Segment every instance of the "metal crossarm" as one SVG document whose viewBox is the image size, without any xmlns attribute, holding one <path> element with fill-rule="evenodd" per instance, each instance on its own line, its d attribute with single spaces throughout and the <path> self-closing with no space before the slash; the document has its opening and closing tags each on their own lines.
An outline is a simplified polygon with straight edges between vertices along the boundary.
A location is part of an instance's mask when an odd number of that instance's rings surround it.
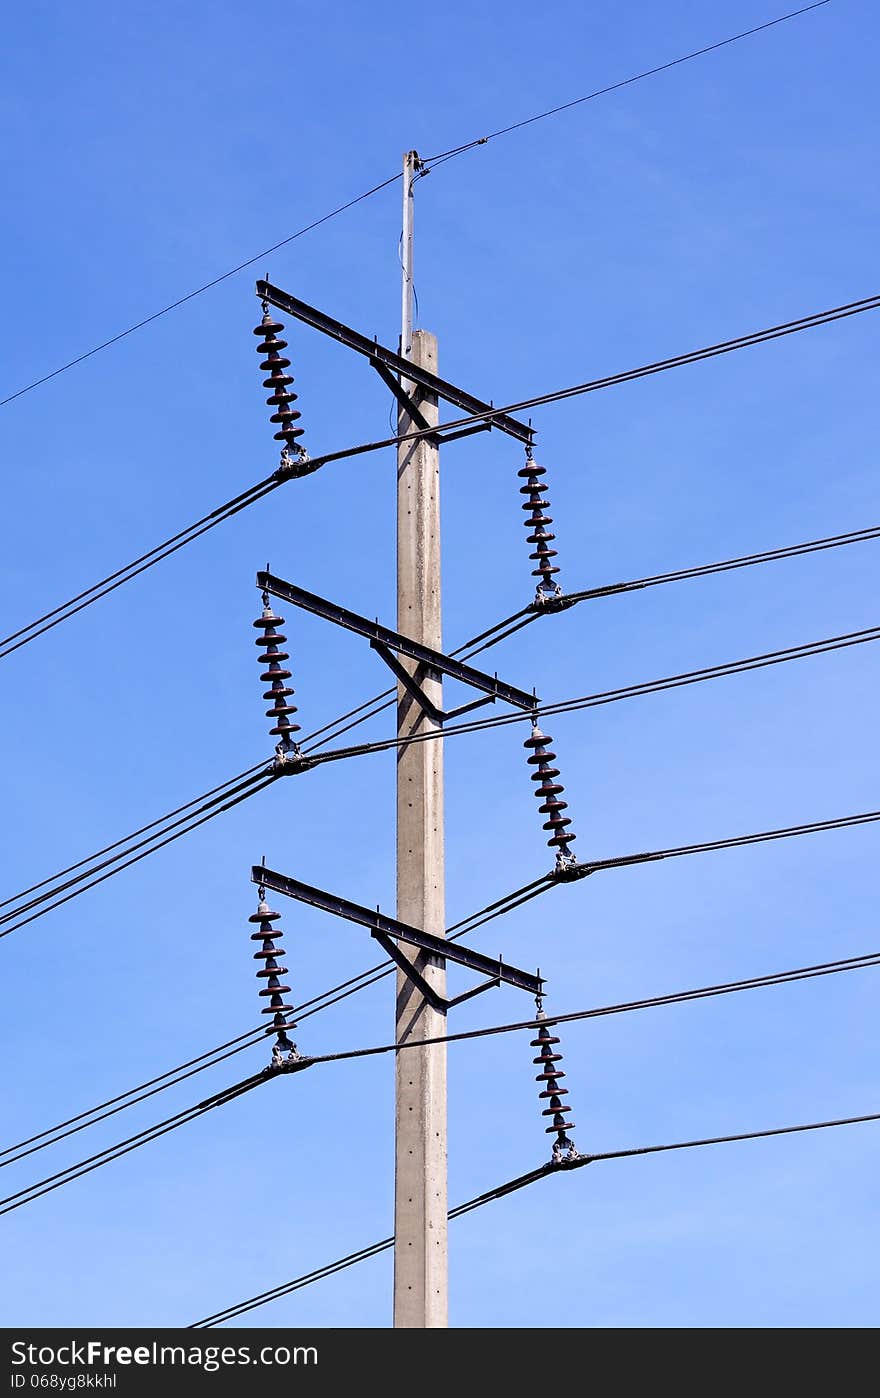
<svg viewBox="0 0 880 1398">
<path fill-rule="evenodd" d="M 365 356 L 377 370 L 383 369 L 436 394 L 441 399 L 459 408 L 466 414 L 492 414 L 492 406 L 389 349 L 266 281 L 257 280 L 256 294 L 271 305 Z M 486 423 L 525 443 L 533 439 L 533 429 L 501 411 Z"/>
<path fill-rule="evenodd" d="M 279 599 L 299 607 L 367 638 L 380 655 L 390 664 L 384 652 L 397 652 L 429 668 L 480 690 L 492 700 L 497 699 L 530 711 L 540 702 L 534 693 L 528 693 L 388 628 L 376 621 L 371 621 L 337 604 L 320 597 L 262 570 L 257 575 L 257 587 Z M 412 677 L 407 676 L 426 710 L 430 704 Z M 434 716 L 449 717 L 450 713 L 442 714 L 435 709 Z M 398 678 L 402 678 L 397 668 L 392 665 Z"/>
<path fill-rule="evenodd" d="M 536 995 L 542 994 L 543 981 L 538 975 L 527 972 L 462 945 L 414 928 L 376 909 L 370 909 L 352 902 L 339 895 L 330 893 L 260 865 L 252 867 L 251 878 L 255 884 L 365 927 L 385 947 L 387 939 L 394 939 L 489 977 L 489 985 L 502 982 Z M 409 974 L 409 963 L 404 966 L 395 955 L 394 960 Z M 466 992 L 467 997 L 476 992 Z"/>
</svg>

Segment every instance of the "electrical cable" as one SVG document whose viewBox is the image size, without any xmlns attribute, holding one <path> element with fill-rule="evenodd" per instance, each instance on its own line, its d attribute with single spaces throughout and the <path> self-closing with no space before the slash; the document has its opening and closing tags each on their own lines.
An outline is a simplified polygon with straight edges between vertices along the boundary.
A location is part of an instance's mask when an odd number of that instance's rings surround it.
<svg viewBox="0 0 880 1398">
<path fill-rule="evenodd" d="M 651 1008 L 682 1004 L 757 989 L 770 988 L 857 970 L 880 968 L 880 951 L 738 980 L 712 984 L 660 995 L 557 1014 L 545 1013 L 542 1019 L 528 1019 L 396 1044 L 392 1043 L 308 1057 L 310 1066 L 384 1055 L 434 1045 L 462 1042 L 533 1029 L 543 1024 L 549 1027 L 561 1024 L 573 1023 Z"/>
<path fill-rule="evenodd" d="M 277 772 L 251 778 L 223 797 L 208 802 L 189 817 L 175 821 L 166 828 L 174 833 L 158 832 L 156 836 L 138 843 L 51 891 L 33 899 L 21 907 L 6 913 L 0 920 L 0 938 L 7 936 L 75 898 L 196 829 L 218 815 L 226 812 L 270 785 L 277 779 Z"/>
<path fill-rule="evenodd" d="M 832 536 L 828 536 L 789 546 L 675 570 L 618 583 L 604 585 L 567 594 L 562 598 L 566 604 L 596 599 L 683 580 L 689 580 L 758 565 L 769 562 L 807 555 L 852 544 L 880 539 L 880 525 Z"/>
<path fill-rule="evenodd" d="M 146 571 L 250 505 L 262 499 L 282 484 L 282 479 L 270 476 L 211 512 L 123 567 L 117 570 L 0 641 L 0 660 L 8 656 Z"/>
<path fill-rule="evenodd" d="M 240 773 L 165 814 L 95 852 L 91 855 L 24 889 L 19 892 L 0 901 L 0 908 L 6 907 L 58 880 L 64 876 L 77 870 L 149 831 L 201 803 L 261 770 L 266 771 L 267 763 L 263 761 Z"/>
<path fill-rule="evenodd" d="M 477 719 L 404 737 L 391 737 L 344 748 L 314 753 L 311 748 L 305 751 L 315 765 L 386 751 L 403 746 L 525 722 L 531 722 L 533 717 L 544 717 L 575 712 L 631 698 L 644 696 L 827 653 L 833 651 L 880 640 L 880 627 L 871 627 L 862 631 L 847 633 L 688 672 L 684 672 L 611 690 L 545 704 L 538 704 L 533 711 L 508 713 L 484 719 Z"/>
<path fill-rule="evenodd" d="M 24 386 L 0 401 L 1 408 L 92 357 L 223 282 L 353 207 L 400 180 L 402 176 L 399 172 L 298 230 L 211 280 L 48 373 Z"/>
<path fill-rule="evenodd" d="M 816 0 L 816 2 L 726 38 L 624 79 L 491 132 L 487 135 L 431 156 L 424 157 L 424 164 L 432 167 L 449 160 L 500 137 L 646 79 L 793 19 L 823 6 L 829 0 Z"/>
<path fill-rule="evenodd" d="M 414 429 L 399 435 L 357 445 L 311 458 L 309 468 L 315 470 L 332 462 L 349 459 L 429 436 L 442 438 L 445 433 L 502 416 L 561 401 L 746 348 L 821 326 L 868 311 L 880 309 L 880 293 L 868 297 L 695 350 L 614 374 L 555 390 L 527 399 L 497 407 L 493 406 L 477 413 L 428 428 Z"/>
<path fill-rule="evenodd" d="M 864 312 L 880 308 L 880 294 L 686 353 L 616 374 L 553 391 L 503 407 L 489 409 L 433 428 L 416 430 L 314 457 L 310 462 L 310 472 L 332 462 L 351 458 L 446 431 L 537 406 L 549 404 L 748 347 Z M 275 474 L 236 498 L 132 563 L 0 641 L 0 660 L 6 656 L 168 556 L 280 485 L 288 477 Z"/>
<path fill-rule="evenodd" d="M 128 853 L 158 840 L 160 834 L 166 833 L 176 826 L 189 822 L 211 806 L 221 804 L 220 792 L 225 796 L 235 794 L 235 789 L 244 789 L 250 779 L 259 780 L 255 774 L 274 779 L 278 774 L 268 762 L 264 761 L 240 773 L 199 796 L 189 801 L 81 860 L 1 901 L 0 909 L 16 905 L 10 912 L 0 915 L 0 927 L 77 884 L 85 884 L 81 892 L 93 885 L 88 881 L 93 874 L 115 863 L 120 863 L 121 868 L 127 867 L 122 861 Z M 520 612 L 503 620 L 471 641 L 467 642 L 451 654 L 456 655 L 473 647 L 476 641 L 483 643 L 470 652 L 475 654 L 495 643 L 491 638 L 493 634 L 508 627 L 509 622 L 514 621 L 524 613 Z M 370 700 L 365 704 L 309 735 L 304 741 L 308 741 L 339 726 L 346 719 L 368 707 L 376 701 Z M 58 885 L 50 892 L 25 904 L 21 902 L 30 894 L 37 893 L 51 885 Z M 96 864 L 97 860 L 115 850 L 121 851 L 111 860 L 107 860 L 102 864 Z M 78 870 L 84 871 L 66 883 L 58 884 L 58 880 Z M 157 832 L 139 845 L 131 842 L 150 831 Z M 187 811 L 191 812 L 178 821 L 172 819 Z M 181 830 L 181 836 L 196 826 L 187 824 L 187 829 Z M 383 699 L 388 694 L 394 694 L 394 689 L 376 697 Z M 337 737 L 346 730 L 342 728 L 332 736 Z M 200 811 L 192 811 L 192 807 L 202 804 Z M 44 910 L 49 911 L 58 904 L 53 903 Z M 237 783 L 242 783 L 242 788 L 237 788 Z M 161 844 L 155 844 L 156 849 L 161 848 Z M 160 831 L 156 830 L 159 826 L 164 828 Z"/>
<path fill-rule="evenodd" d="M 204 284 L 0 400 L 0 407 L 5 406 L 70 369 L 80 364 L 244 270 L 395 183 L 401 178 L 401 172 L 397 172 L 366 191 Z M 435 166 L 478 145 L 483 145 L 496 138 L 667 70 L 775 26 L 825 4 L 830 0 L 817 0 L 814 3 L 640 73 L 596 91 L 492 132 L 488 135 L 430 157 L 423 163 Z"/>
<path fill-rule="evenodd" d="M 0 939 L 35 920 L 160 849 L 272 784 L 284 769 L 256 767 L 238 788 L 206 802 L 202 807 L 168 825 L 149 839 L 123 849 L 101 864 L 90 867 L 66 882 L 0 915 Z M 880 639 L 880 627 L 874 627 L 717 665 L 599 693 L 537 706 L 535 713 L 539 717 L 576 712 L 631 698 L 639 697 L 814 656 Z M 532 714 L 517 712 L 427 731 L 404 738 L 394 737 L 325 752 L 304 749 L 313 766 L 391 750 L 405 745 L 476 732 L 531 720 Z M 44 887 L 53 881 L 47 879 L 34 887 Z"/>
<path fill-rule="evenodd" d="M 452 1220 L 505 1197 L 552 1175 L 563 1174 L 584 1166 L 600 1162 L 729 1143 L 734 1143 L 880 1121 L 880 1112 L 856 1116 L 812 1122 L 754 1131 L 589 1154 L 562 1163 L 550 1162 L 493 1188 L 449 1211 L 448 1218 Z M 392 1236 L 293 1280 L 270 1289 L 195 1322 L 185 1328 L 200 1329 L 218 1325 L 284 1296 L 391 1248 L 395 1242 Z"/>
<path fill-rule="evenodd" d="M 120 1094 L 12 1145 L 0 1150 L 0 1167 L 45 1148 L 96 1123 L 212 1067 L 239 1052 L 257 1046 L 268 1032 L 265 1025 L 259 1025 L 219 1045 Z M 394 963 L 386 960 L 294 1007 L 293 1013 L 298 1024 L 395 971 Z M 457 940 L 475 928 L 503 914 L 552 882 L 550 875 L 542 877 L 479 910 L 447 928 L 448 940 Z"/>
<path fill-rule="evenodd" d="M 219 1106 L 224 1105 L 272 1078 L 274 1074 L 263 1071 L 225 1089 L 219 1093 L 97 1153 L 0 1200 L 0 1215 L 7 1214 L 60 1187 L 184 1125 Z"/>
</svg>

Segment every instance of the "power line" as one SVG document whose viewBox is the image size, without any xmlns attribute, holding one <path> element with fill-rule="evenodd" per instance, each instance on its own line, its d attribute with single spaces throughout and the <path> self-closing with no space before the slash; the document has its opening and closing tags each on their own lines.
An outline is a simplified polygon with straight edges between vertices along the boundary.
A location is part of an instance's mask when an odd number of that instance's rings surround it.
<svg viewBox="0 0 880 1398">
<path fill-rule="evenodd" d="M 406 442 L 445 433 L 480 422 L 575 397 L 763 343 L 805 330 L 816 328 L 855 315 L 880 308 L 880 293 L 869 297 L 702 348 L 597 379 L 587 381 L 530 398 L 438 424 L 436 428 L 423 428 L 311 458 L 310 467 L 316 469 L 330 463 L 367 454 Z"/>
<path fill-rule="evenodd" d="M 267 760 L 257 764 L 79 861 L 0 901 L 0 909 L 16 905 L 8 912 L 0 915 L 0 929 L 12 921 L 16 925 L 7 927 L 8 933 L 26 924 L 17 920 L 25 913 L 40 907 L 39 916 L 68 901 L 58 896 L 72 888 L 82 893 L 104 880 L 93 876 L 110 867 L 115 874 L 136 861 L 125 857 L 143 848 L 142 858 L 172 842 L 161 838 L 175 828 L 178 832 L 173 839 L 181 837 L 206 822 L 198 818 L 209 810 L 205 820 L 230 808 L 226 800 L 242 791 L 247 796 L 263 789 L 281 774 Z M 472 656 L 490 647 L 505 635 L 510 622 L 521 616 L 520 612 L 497 623 L 451 653 L 455 656 L 465 652 Z M 371 700 L 305 737 L 306 742 L 333 729 L 332 737 L 337 737 L 347 729 L 338 725 L 375 702 Z M 75 874 L 74 878 L 58 883 L 67 874 Z M 113 857 L 100 863 L 96 862 L 109 853 Z M 150 832 L 149 838 L 133 843 Z M 40 895 L 23 902 L 31 894 Z M 388 706 L 384 702 L 376 712 Z"/>
<path fill-rule="evenodd" d="M 440 425 L 437 429 L 421 429 L 358 445 L 312 458 L 309 464 L 310 472 L 330 463 L 370 453 L 429 435 L 489 420 L 494 417 L 560 401 L 772 340 L 880 307 L 880 294 L 699 349 L 598 379 L 570 386 L 499 408 L 494 408 Z M 276 472 L 144 555 L 0 641 L 1 659 L 153 566 L 220 523 L 277 488 L 289 475 Z"/>
<path fill-rule="evenodd" d="M 310 1065 L 338 1062 L 383 1055 L 434 1044 L 463 1042 L 536 1028 L 543 1024 L 547 1026 L 578 1022 L 651 1008 L 682 1004 L 750 990 L 775 987 L 846 972 L 880 967 L 880 951 L 738 980 L 712 984 L 632 1001 L 614 1003 L 561 1014 L 546 1013 L 542 1019 L 529 1019 L 397 1044 L 393 1043 L 308 1057 Z"/>
<path fill-rule="evenodd" d="M 0 919 L 0 938 L 7 936 L 102 883 L 201 826 L 218 815 L 228 811 L 273 783 L 279 774 L 264 771 L 248 778 L 222 795 L 207 802 L 187 816 L 172 822 L 149 838 L 129 846 L 110 858 L 93 866 L 54 888 L 5 913 Z"/>
<path fill-rule="evenodd" d="M 282 478 L 273 475 L 264 479 L 126 565 L 4 638 L 0 642 L 0 660 L 8 656 L 159 563 L 250 505 L 264 498 L 282 483 Z"/>
<path fill-rule="evenodd" d="M 690 579 L 799 556 L 880 538 L 880 525 L 746 555 L 680 569 L 567 594 L 562 599 L 566 605 L 627 592 L 671 582 Z M 397 691 L 391 688 L 378 694 L 303 740 L 314 751 L 391 706 Z M 515 622 L 524 616 L 523 626 L 541 617 L 555 615 L 554 611 L 534 609 L 530 606 L 513 615 L 507 622 Z M 357 719 L 334 733 L 328 732 L 352 718 Z M 493 646 L 511 632 L 506 632 L 492 640 Z M 499 622 L 497 630 L 508 624 Z M 450 653 L 457 657 L 460 649 Z M 320 744 L 313 741 L 321 736 Z"/>
<path fill-rule="evenodd" d="M 880 810 L 756 832 L 738 836 L 622 856 L 601 860 L 584 862 L 577 867 L 585 875 L 604 870 L 696 854 L 736 848 L 810 834 L 855 827 L 880 821 Z"/>
<path fill-rule="evenodd" d="M 81 868 L 81 873 L 20 905 L 21 894 L 4 901 L 18 904 L 0 916 L 0 938 L 9 935 L 192 831 L 273 783 L 284 770 L 259 764 L 242 775 L 240 784 L 224 790 L 188 815 L 163 824 L 163 828 L 138 843 L 116 842 L 118 853 L 99 864 L 94 864 L 95 856 L 69 868 Z M 847 633 L 698 670 L 539 706 L 534 713 L 542 717 L 570 713 L 617 702 L 806 658 L 880 639 L 880 626 L 857 632 Z M 394 749 L 400 745 L 477 732 L 530 720 L 531 715 L 517 712 L 451 726 L 402 739 L 390 738 L 324 752 L 304 749 L 313 766 Z M 47 887 L 62 875 L 56 875 L 24 892 Z"/>
<path fill-rule="evenodd" d="M 829 536 L 797 544 L 639 578 L 634 580 L 604 585 L 567 594 L 563 600 L 567 603 L 576 603 L 648 588 L 676 581 L 689 580 L 790 558 L 803 556 L 852 544 L 880 539 L 880 525 L 833 536 Z"/>
<path fill-rule="evenodd" d="M 600 1162 L 729 1143 L 733 1143 L 880 1121 L 880 1112 L 857 1116 L 819 1121 L 741 1133 L 582 1155 L 576 1159 L 561 1163 L 551 1162 L 497 1186 L 449 1211 L 449 1219 L 457 1218 L 549 1177 Z M 291 1293 L 392 1247 L 395 1240 L 391 1236 L 314 1271 L 258 1294 L 193 1323 L 187 1328 L 198 1329 L 221 1324 L 238 1316 Z"/>
<path fill-rule="evenodd" d="M 110 337 L 46 374 L 36 379 L 0 400 L 1 408 L 159 319 L 343 213 L 397 182 L 402 176 L 397 172 L 376 185 L 284 238 Z M 428 158 L 425 163 L 436 166 L 466 151 L 521 128 L 635 83 L 756 34 L 826 4 L 830 0 L 817 0 L 815 3 L 697 50 L 573 100 L 502 128 L 460 146 Z"/>
<path fill-rule="evenodd" d="M 93 863 L 97 859 L 155 828 L 160 825 L 165 826 L 167 821 L 235 785 L 259 771 L 267 771 L 267 762 L 261 762 L 175 808 L 161 817 L 149 822 L 127 835 L 103 847 L 91 855 L 66 867 L 55 874 L 40 881 L 0 901 L 0 908 L 6 907 L 13 903 L 17 903 L 29 894 L 36 892 L 66 875 Z"/>
<path fill-rule="evenodd" d="M 590 708 L 744 673 L 799 659 L 810 658 L 833 651 L 880 640 L 880 627 L 871 627 L 859 632 L 846 633 L 693 671 L 680 673 L 611 690 L 535 706 L 534 717 L 545 717 L 581 711 Z M 436 733 L 415 734 L 407 739 L 387 738 L 326 752 L 315 752 L 308 748 L 305 753 L 316 765 L 384 751 L 398 747 L 402 742 L 415 743 L 482 731 L 507 725 L 531 721 L 532 713 L 516 712 L 449 726 Z"/>
<path fill-rule="evenodd" d="M 433 167 L 498 138 L 648 78 L 735 43 L 740 40 L 764 31 L 823 6 L 829 0 L 816 0 L 816 2 L 789 13 L 696 50 L 654 67 L 491 132 L 487 135 L 475 139 L 435 155 L 424 157 L 425 164 Z"/>
<path fill-rule="evenodd" d="M 401 177 L 399 172 L 244 261 L 100 343 L 50 372 L 38 378 L 0 400 L 0 407 L 5 406 L 41 385 L 89 359 L 103 350 L 117 343 L 242 271 L 398 181 Z"/>
<path fill-rule="evenodd" d="M 259 1025 L 130 1089 L 10 1146 L 0 1149 L 0 1167 L 53 1145 L 57 1142 L 177 1084 L 263 1041 L 268 1031 L 265 1025 Z M 386 960 L 294 1007 L 293 1013 L 298 1024 L 394 972 L 395 964 Z M 544 876 L 478 910 L 447 929 L 447 939 L 454 941 L 526 901 L 553 884 L 551 876 Z"/>
<path fill-rule="evenodd" d="M 143 1145 L 148 1143 L 231 1101 L 267 1081 L 274 1075 L 264 1071 L 235 1084 L 206 1100 L 182 1111 L 130 1137 L 0 1200 L 0 1215 L 7 1214 L 64 1185 L 87 1174 Z"/>
</svg>

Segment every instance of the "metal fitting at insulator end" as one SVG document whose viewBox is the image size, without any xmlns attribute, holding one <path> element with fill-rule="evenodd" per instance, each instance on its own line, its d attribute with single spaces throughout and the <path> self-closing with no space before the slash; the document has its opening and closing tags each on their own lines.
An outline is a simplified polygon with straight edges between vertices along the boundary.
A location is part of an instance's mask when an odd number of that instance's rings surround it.
<svg viewBox="0 0 880 1398">
<path fill-rule="evenodd" d="M 577 861 L 569 846 L 578 837 L 567 828 L 572 824 L 571 819 L 562 813 L 568 809 L 568 803 L 562 799 L 564 786 L 557 780 L 560 774 L 558 768 L 554 766 L 556 755 L 549 747 L 552 739 L 540 730 L 537 719 L 534 719 L 530 737 L 522 745 L 531 752 L 526 760 L 534 769 L 530 777 L 535 784 L 534 794 L 540 803 L 539 812 L 547 817 L 542 828 L 550 832 L 547 844 L 556 850 L 556 871 L 576 865 Z"/>
<path fill-rule="evenodd" d="M 302 727 L 291 718 L 299 710 L 290 700 L 296 691 L 287 682 L 291 677 L 291 671 L 283 665 L 291 656 L 280 648 L 288 638 L 277 630 L 284 622 L 284 618 L 275 614 L 267 593 L 263 593 L 263 612 L 252 624 L 260 633 L 254 641 L 259 650 L 258 662 L 265 667 L 259 678 L 270 687 L 263 692 L 263 698 L 272 704 L 265 712 L 267 717 L 275 721 L 269 733 L 278 739 L 275 750 L 278 757 L 300 756 L 300 750 L 292 735 Z"/>
<path fill-rule="evenodd" d="M 562 597 L 562 590 L 554 576 L 560 571 L 553 561 L 557 556 L 557 550 L 551 546 L 556 536 L 546 527 L 553 523 L 552 516 L 546 513 L 550 503 L 545 494 L 547 487 L 540 479 L 546 474 L 546 468 L 536 463 L 532 457 L 532 448 L 529 444 L 526 448 L 526 463 L 517 475 L 525 482 L 520 488 L 520 493 L 526 497 L 522 505 L 527 517 L 522 521 L 528 532 L 527 541 L 535 547 L 529 556 L 535 564 L 531 574 L 538 579 L 534 605 L 542 608 Z"/>
<path fill-rule="evenodd" d="M 262 321 L 252 332 L 261 339 L 256 348 L 262 357 L 260 368 L 267 373 L 262 386 L 270 391 L 266 401 L 272 410 L 270 421 L 277 429 L 274 434 L 275 440 L 283 443 L 279 470 L 289 471 L 297 464 L 307 461 L 307 455 L 298 440 L 303 434 L 304 429 L 297 425 L 302 414 L 292 406 L 298 397 L 291 387 L 295 379 L 289 372 L 290 360 L 281 352 L 287 348 L 287 342 L 279 337 L 284 325 L 272 317 L 264 300 Z"/>
<path fill-rule="evenodd" d="M 265 898 L 265 889 L 260 887 L 257 911 L 249 917 L 250 924 L 258 924 L 258 930 L 251 933 L 251 940 L 260 943 L 260 947 L 252 956 L 259 964 L 256 975 L 262 984 L 258 994 L 266 1003 L 260 1013 L 273 1017 L 265 1032 L 277 1036 L 272 1052 L 272 1067 L 279 1067 L 286 1062 L 294 1062 L 300 1058 L 296 1045 L 290 1038 L 288 1032 L 297 1026 L 289 1017 L 294 1007 L 284 1001 L 284 996 L 290 992 L 290 986 L 281 982 L 288 971 L 283 963 L 284 949 L 280 944 L 281 931 L 271 925 L 280 919 L 281 914 L 270 909 Z"/>
<path fill-rule="evenodd" d="M 546 1134 L 555 1134 L 551 1159 L 554 1164 L 566 1164 L 580 1158 L 576 1146 L 567 1133 L 574 1129 L 574 1123 L 566 1118 L 573 1109 L 561 1100 L 568 1095 L 568 1089 L 560 1085 L 560 1080 L 567 1075 L 556 1065 L 561 1063 L 563 1055 L 554 1049 L 560 1042 L 558 1037 L 551 1035 L 549 1027 L 540 1022 L 536 1038 L 531 1041 L 531 1046 L 540 1050 L 532 1062 L 541 1069 L 535 1080 L 540 1084 L 539 1099 L 547 1103 L 542 1112 L 542 1116 L 551 1118 L 551 1124 L 545 1127 Z M 543 1022 L 546 1018 L 539 996 L 536 1019 Z"/>
</svg>

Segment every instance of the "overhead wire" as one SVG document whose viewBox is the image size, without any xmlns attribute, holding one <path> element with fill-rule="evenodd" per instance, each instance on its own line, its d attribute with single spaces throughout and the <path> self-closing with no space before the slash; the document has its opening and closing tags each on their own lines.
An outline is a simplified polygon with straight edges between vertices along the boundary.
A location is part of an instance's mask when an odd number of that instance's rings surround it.
<svg viewBox="0 0 880 1398">
<path fill-rule="evenodd" d="M 0 640 L 0 659 L 5 658 L 143 573 L 273 491 L 283 482 L 273 475 L 264 479 L 123 567 L 108 575 L 78 594 L 50 610 L 23 627 Z"/>
<path fill-rule="evenodd" d="M 0 407 L 5 406 L 70 369 L 82 363 L 225 281 L 362 202 L 401 179 L 401 172 L 397 172 L 355 197 L 221 274 L 79 355 L 0 400 Z"/>
<path fill-rule="evenodd" d="M 46 892 L 36 896 L 0 916 L 0 939 L 38 919 L 186 835 L 223 813 L 227 812 L 272 784 L 277 778 L 278 773 L 271 771 L 256 774 L 197 808 L 188 815 L 171 822 L 153 835 L 126 847 L 115 855 L 94 865 Z"/>
<path fill-rule="evenodd" d="M 772 28 L 825 5 L 829 0 L 816 0 L 816 2 L 710 44 L 561 104 L 557 105 L 452 148 L 424 158 L 424 163 L 432 168 L 498 138 L 644 80 Z"/>
<path fill-rule="evenodd" d="M 265 1040 L 266 1025 L 259 1025 L 130 1089 L 5 1148 L 0 1149 L 0 1167 L 50 1146 L 171 1087 Z M 396 968 L 393 962 L 386 960 L 295 1006 L 292 1012 L 298 1024 L 394 972 Z M 543 876 L 480 909 L 448 927 L 446 935 L 450 941 L 457 940 L 521 903 L 552 882 L 550 876 Z"/>
<path fill-rule="evenodd" d="M 456 1219 L 542 1180 L 596 1163 L 724 1144 L 770 1138 L 880 1121 L 880 1112 L 731 1134 L 585 1154 L 563 1163 L 550 1162 L 496 1186 L 451 1209 L 447 1215 L 450 1220 Z M 292 1293 L 393 1247 L 393 1235 L 294 1279 L 227 1307 L 191 1324 L 185 1328 L 200 1329 L 218 1325 Z"/>
<path fill-rule="evenodd" d="M 765 668 L 880 640 L 880 626 L 850 633 L 844 633 L 786 648 L 614 689 L 548 703 L 536 703 L 534 710 L 511 712 L 482 719 L 475 719 L 404 737 L 391 737 L 324 752 L 316 752 L 306 747 L 305 754 L 317 765 L 385 751 L 400 747 L 531 721 L 537 718 L 582 711 L 586 709 Z"/>
<path fill-rule="evenodd" d="M 70 899 L 52 900 L 73 887 L 83 892 L 105 880 L 92 877 L 103 870 L 111 867 L 115 873 L 130 866 L 126 856 L 143 847 L 147 854 L 164 847 L 171 840 L 162 840 L 162 836 L 177 828 L 179 838 L 205 822 L 196 818 L 210 809 L 217 815 L 230 808 L 224 802 L 239 791 L 254 794 L 272 783 L 280 774 L 268 760 L 257 764 L 90 855 L 0 901 L 0 909 L 13 907 L 6 914 L 0 913 L 0 937 L 7 934 L 1 930 L 10 923 L 9 932 L 24 924 L 18 921 L 22 914 L 38 907 L 47 912 Z M 494 644 L 492 637 L 522 615 L 522 611 L 499 622 L 452 652 L 454 656 L 465 652 L 474 655 Z M 333 731 L 331 736 L 337 737 L 346 730 L 341 723 L 375 702 L 371 701 L 308 735 L 304 742 Z M 58 882 L 70 873 L 76 876 L 62 883 Z M 384 699 L 386 694 L 395 694 L 393 688 L 377 698 Z M 148 839 L 132 843 L 152 831 Z M 98 863 L 102 856 L 111 854 L 111 858 Z M 31 893 L 40 895 L 24 902 Z"/>
<path fill-rule="evenodd" d="M 401 172 L 397 172 L 367 190 L 217 276 L 8 395 L 0 401 L 1 408 L 123 340 L 293 242 L 401 180 Z M 621 89 L 785 22 L 827 4 L 830 0 L 817 0 L 812 4 L 688 53 L 573 100 L 498 129 L 484 136 L 426 159 L 426 163 L 436 166 L 468 150 L 611 92 Z"/>
<path fill-rule="evenodd" d="M 212 1110 L 231 1101 L 258 1086 L 271 1080 L 274 1075 L 263 1071 L 232 1085 L 211 1097 L 92 1155 L 5 1197 L 0 1200 L 0 1215 L 5 1215 L 69 1183 L 194 1120 Z"/>
<path fill-rule="evenodd" d="M 432 428 L 415 430 L 313 457 L 309 464 L 310 472 L 332 462 L 348 459 L 465 426 L 529 408 L 560 401 L 752 346 L 868 311 L 880 308 L 880 294 L 692 351 L 615 374 L 573 385 L 498 408 L 493 407 Z M 168 556 L 280 485 L 288 476 L 275 473 L 147 553 L 0 641 L 0 659 L 17 650 Z"/>
<path fill-rule="evenodd" d="M 405 737 L 391 737 L 343 748 L 317 751 L 304 744 L 304 754 L 313 766 L 378 753 L 425 741 L 479 732 L 541 717 L 570 713 L 709 681 L 880 640 L 880 626 L 857 632 L 841 634 L 800 645 L 598 693 L 536 706 L 532 714 L 519 711 L 430 730 Z M 186 815 L 166 823 L 152 835 L 134 844 L 119 840 L 117 853 L 100 863 L 79 861 L 80 872 L 60 885 L 50 878 L 31 888 L 48 890 L 20 903 L 21 894 L 4 902 L 17 904 L 0 915 L 0 938 L 9 935 L 159 850 L 274 783 L 284 772 L 283 767 L 256 765 L 237 787 L 226 788 Z"/>
</svg>

